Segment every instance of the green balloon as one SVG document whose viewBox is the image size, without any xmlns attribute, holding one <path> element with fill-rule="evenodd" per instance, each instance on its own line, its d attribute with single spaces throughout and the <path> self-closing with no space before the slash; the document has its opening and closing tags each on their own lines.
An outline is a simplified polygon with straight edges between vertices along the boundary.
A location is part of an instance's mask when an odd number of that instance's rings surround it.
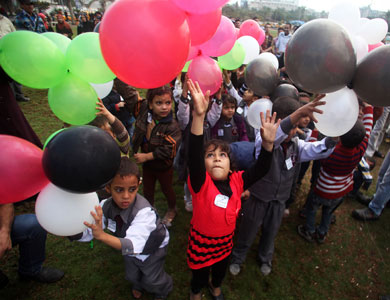
<svg viewBox="0 0 390 300">
<path fill-rule="evenodd" d="M 67 72 L 64 55 L 61 51 L 53 42 L 37 33 L 29 31 L 15 31 L 4 36 L 0 41 L 0 64 L 7 74 L 16 81 L 24 85 L 32 88 L 43 89 L 49 88 L 59 83 L 65 77 Z"/>
<path fill-rule="evenodd" d="M 71 72 L 87 82 L 92 83 L 99 84 L 108 82 L 112 80 L 116 77 L 108 67 L 102 56 L 99 40 L 99 34 L 94 32 L 87 32 L 89 33 L 84 33 L 76 37 L 69 45 L 66 54 L 66 60 Z"/>
<path fill-rule="evenodd" d="M 55 115 L 64 122 L 74 125 L 81 125 L 86 124 L 93 120 L 96 116 L 96 103 L 98 100 L 97 94 L 91 85 L 87 82 L 69 73 L 61 83 L 49 89 L 48 96 L 49 105 Z"/>
<path fill-rule="evenodd" d="M 238 68 L 243 64 L 245 57 L 245 50 L 244 48 L 237 40 L 231 51 L 226 54 L 217 58 L 220 65 L 223 69 L 230 70 L 234 70 Z"/>
<path fill-rule="evenodd" d="M 191 64 L 192 60 L 189 61 L 188 60 L 182 70 L 182 72 L 188 72 L 189 65 Z"/>
<path fill-rule="evenodd" d="M 43 146 L 43 150 L 44 150 L 49 142 L 60 132 L 66 129 L 67 128 L 63 128 L 61 129 L 56 131 L 49 136 L 46 140 Z"/>
<path fill-rule="evenodd" d="M 64 56 L 68 47 L 71 42 L 71 39 L 70 39 L 64 35 L 54 32 L 44 32 L 46 33 L 42 33 L 42 35 L 49 39 L 57 45 L 57 47 L 63 52 Z"/>
</svg>

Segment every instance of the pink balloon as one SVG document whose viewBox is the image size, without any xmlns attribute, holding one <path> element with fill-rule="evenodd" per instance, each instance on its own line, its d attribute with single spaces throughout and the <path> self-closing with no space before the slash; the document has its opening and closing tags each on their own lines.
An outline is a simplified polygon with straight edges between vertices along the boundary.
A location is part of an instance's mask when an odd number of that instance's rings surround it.
<svg viewBox="0 0 390 300">
<path fill-rule="evenodd" d="M 43 170 L 42 163 L 42 157 L 43 151 L 35 145 L 26 140 L 14 136 L 4 135 L 0 135 L 0 204 L 11 203 L 21 201 L 28 198 L 41 191 L 49 182 Z"/>
<path fill-rule="evenodd" d="M 384 45 L 384 43 L 380 42 L 376 44 L 369 44 L 368 47 L 368 52 L 369 52 L 379 47 Z"/>
<path fill-rule="evenodd" d="M 184 66 L 189 52 L 190 42 L 190 33 L 185 13 L 169 0 L 118 0 L 113 3 L 104 15 L 100 28 L 100 42 L 102 53 L 107 64 L 119 79 L 135 87 L 142 88 L 156 88 L 169 82 L 179 74 Z"/>
<path fill-rule="evenodd" d="M 199 82 L 198 83 L 204 94 L 208 90 L 210 91 L 210 95 L 216 93 L 221 86 L 222 80 L 222 73 L 219 67 L 217 62 L 209 57 L 202 55 L 193 59 L 190 65 L 188 71 L 188 75 L 191 80 Z"/>
<path fill-rule="evenodd" d="M 192 14 L 188 13 L 187 16 L 191 37 L 191 44 L 192 46 L 201 44 L 209 40 L 213 36 L 216 31 L 221 20 L 222 10 L 223 9 L 219 8 L 215 11 L 209 12 L 210 13 L 199 15 L 201 14 Z"/>
<path fill-rule="evenodd" d="M 209 12 L 214 11 L 219 8 L 225 4 L 230 0 L 172 0 L 175 4 L 183 10 L 190 13 L 195 14 L 205 14 Z"/>
<path fill-rule="evenodd" d="M 261 27 L 260 30 L 260 36 L 258 40 L 257 38 L 257 40 L 259 44 L 260 47 L 264 42 L 265 40 L 265 33 L 263 29 Z"/>
<path fill-rule="evenodd" d="M 202 50 L 202 54 L 215 57 L 221 56 L 229 52 L 233 48 L 236 38 L 236 33 L 235 28 L 231 20 L 224 16 L 222 16 L 221 21 L 219 25 L 217 30 L 211 39 L 204 43 L 198 46 Z"/>
<path fill-rule="evenodd" d="M 260 36 L 260 31 L 261 29 L 259 25 L 256 21 L 252 20 L 246 20 L 241 24 L 239 32 L 239 37 L 247 35 L 247 36 L 251 36 L 257 40 L 259 40 Z"/>
</svg>

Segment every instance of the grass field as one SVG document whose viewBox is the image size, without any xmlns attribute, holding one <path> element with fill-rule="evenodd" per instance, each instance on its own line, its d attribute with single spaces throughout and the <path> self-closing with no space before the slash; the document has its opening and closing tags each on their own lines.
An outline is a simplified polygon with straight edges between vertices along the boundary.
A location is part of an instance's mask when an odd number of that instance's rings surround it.
<svg viewBox="0 0 390 300">
<path fill-rule="evenodd" d="M 337 222 L 331 228 L 326 242 L 322 245 L 308 243 L 298 236 L 296 228 L 302 221 L 298 216 L 298 210 L 303 205 L 308 189 L 309 179 L 307 175 L 296 200 L 291 209 L 291 215 L 284 219 L 276 241 L 272 273 L 266 277 L 262 276 L 256 261 L 257 239 L 249 253 L 241 274 L 235 277 L 228 274 L 222 286 L 226 299 L 234 300 L 267 299 L 378 299 L 378 295 L 390 293 L 390 217 L 390 210 L 385 209 L 379 221 L 370 223 L 358 222 L 350 216 L 352 209 L 363 207 L 352 199 L 347 199 L 336 212 Z M 46 265 L 60 268 L 65 271 L 65 276 L 59 283 L 51 284 L 32 283 L 19 281 L 17 274 L 18 249 L 16 248 L 6 254 L 1 263 L 1 269 L 10 277 L 10 284 L 0 292 L 0 299 L 131 299 L 131 286 L 124 278 L 123 262 L 120 253 L 97 241 L 91 249 L 89 243 L 70 242 L 65 238 L 57 237 L 49 234 L 46 246 Z M 182 183 L 175 180 L 175 188 L 179 213 L 170 231 L 171 238 L 166 263 L 166 270 L 174 278 L 174 289 L 168 300 L 188 299 L 189 291 L 190 272 L 186 264 L 187 236 L 191 214 L 184 210 Z M 61 128 L 62 122 L 53 115 L 47 104 L 47 91 L 39 90 L 25 89 L 25 93 L 32 98 L 30 102 L 20 104 L 31 125 L 43 141 L 53 132 Z M 160 215 L 164 215 L 167 207 L 163 195 L 159 191 L 156 196 L 156 205 Z M 17 213 L 34 211 L 34 203 L 27 203 L 17 207 Z M 208 293 L 205 289 L 203 299 L 211 299 Z M 381 149 L 385 154 L 389 146 L 384 144 Z M 377 159 L 376 173 L 379 169 L 381 159 Z M 375 185 L 375 181 L 368 192 L 372 195 Z M 145 295 L 142 299 L 153 299 L 152 295 Z"/>
</svg>

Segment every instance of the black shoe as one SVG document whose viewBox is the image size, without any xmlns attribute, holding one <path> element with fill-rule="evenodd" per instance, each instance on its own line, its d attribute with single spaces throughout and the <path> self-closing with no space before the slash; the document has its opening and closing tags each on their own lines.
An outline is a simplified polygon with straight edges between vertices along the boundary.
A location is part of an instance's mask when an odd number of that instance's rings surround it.
<svg viewBox="0 0 390 300">
<path fill-rule="evenodd" d="M 381 158 L 384 158 L 384 156 L 379 150 L 374 152 L 374 156 Z"/>
<path fill-rule="evenodd" d="M 9 282 L 9 280 L 7 276 L 1 271 L 0 272 L 0 289 L 4 288 Z"/>
<path fill-rule="evenodd" d="M 326 238 L 326 233 L 324 234 L 322 234 L 317 231 L 316 232 L 316 237 L 315 235 L 316 240 L 319 244 L 323 244 Z"/>
<path fill-rule="evenodd" d="M 364 193 L 358 192 L 356 195 L 355 199 L 362 204 L 368 206 L 368 205 L 371 201 L 373 198 L 373 196 L 369 196 L 362 194 Z"/>
<path fill-rule="evenodd" d="M 314 242 L 315 238 L 314 233 L 310 233 L 306 230 L 305 226 L 301 224 L 302 225 L 298 225 L 297 230 L 298 234 L 307 241 L 310 242 Z"/>
<path fill-rule="evenodd" d="M 379 218 L 369 207 L 362 209 L 356 209 L 352 211 L 352 215 L 355 219 L 365 221 L 369 221 L 378 220 Z"/>
<path fill-rule="evenodd" d="M 64 272 L 58 269 L 47 267 L 42 267 L 41 271 L 36 274 L 32 275 L 27 275 L 21 274 L 19 273 L 20 278 L 23 280 L 32 280 L 45 283 L 53 283 L 58 281 L 63 278 L 64 274 Z"/>
</svg>

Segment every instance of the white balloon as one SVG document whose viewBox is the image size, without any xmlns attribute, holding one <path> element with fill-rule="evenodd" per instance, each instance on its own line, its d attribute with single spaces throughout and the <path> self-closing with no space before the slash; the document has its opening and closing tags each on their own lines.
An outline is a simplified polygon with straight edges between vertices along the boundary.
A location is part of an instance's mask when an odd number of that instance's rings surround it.
<svg viewBox="0 0 390 300">
<path fill-rule="evenodd" d="M 85 221 L 92 224 L 94 221 L 90 213 L 91 211 L 95 211 L 94 207 L 99 204 L 97 193 L 80 194 L 70 193 L 59 188 L 50 182 L 39 194 L 36 203 L 35 210 L 38 221 L 45 230 L 57 236 L 69 236 L 77 234 L 84 231 L 87 227 L 82 223 Z"/>
<path fill-rule="evenodd" d="M 265 98 L 261 98 L 261 99 L 255 101 L 249 106 L 247 114 L 247 120 L 252 127 L 256 129 L 260 129 L 261 125 L 260 112 L 263 112 L 265 117 L 265 115 L 267 110 L 269 110 L 271 114 L 272 112 L 272 103 L 269 99 Z"/>
<path fill-rule="evenodd" d="M 382 41 L 386 36 L 388 30 L 388 26 L 387 22 L 383 19 L 379 18 L 374 19 L 370 20 L 363 25 L 358 33 L 361 36 L 366 40 L 369 45 L 370 45 L 376 44 Z"/>
<path fill-rule="evenodd" d="M 319 121 L 316 124 L 317 129 L 323 134 L 327 136 L 334 137 L 340 136 L 348 132 L 355 124 L 357 120 L 359 112 L 359 106 L 357 97 L 354 91 L 346 87 L 344 88 L 332 93 L 327 94 L 323 99 L 326 103 L 325 105 L 317 107 L 323 111 L 323 114 L 314 113 L 314 117 Z"/>
<path fill-rule="evenodd" d="M 267 60 L 272 63 L 272 64 L 275 68 L 277 71 L 279 68 L 279 63 L 277 57 L 273 54 L 269 52 L 263 52 L 257 57 L 262 58 L 263 58 Z"/>
<path fill-rule="evenodd" d="M 355 33 L 359 30 L 360 14 L 360 10 L 358 6 L 353 2 L 342 2 L 337 4 L 331 8 L 329 13 L 328 18 L 333 20 L 345 27 L 350 33 Z"/>
<path fill-rule="evenodd" d="M 363 38 L 360 36 L 355 36 L 351 37 L 352 44 L 356 53 L 357 63 L 368 54 L 368 45 L 364 38 Z"/>
<path fill-rule="evenodd" d="M 106 83 L 100 84 L 89 83 L 93 87 L 97 94 L 100 99 L 101 99 L 107 96 L 111 91 L 113 87 L 113 80 Z"/>
<path fill-rule="evenodd" d="M 259 44 L 256 39 L 250 36 L 243 36 L 237 39 L 237 41 L 244 47 L 246 55 L 243 64 L 247 64 L 258 56 L 260 52 L 260 48 Z"/>
</svg>

